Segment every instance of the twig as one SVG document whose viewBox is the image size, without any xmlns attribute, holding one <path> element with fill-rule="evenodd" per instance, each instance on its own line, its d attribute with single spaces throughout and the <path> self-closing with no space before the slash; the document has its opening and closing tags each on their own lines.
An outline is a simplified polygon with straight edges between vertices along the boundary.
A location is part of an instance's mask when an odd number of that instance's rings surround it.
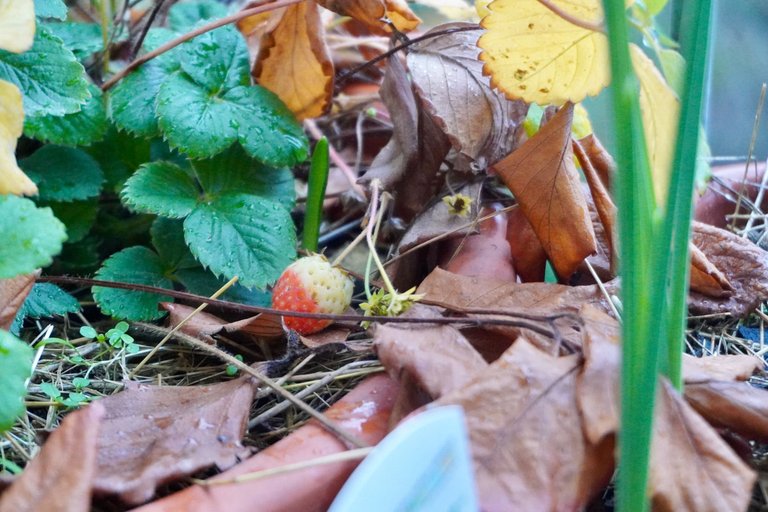
<svg viewBox="0 0 768 512">
<path fill-rule="evenodd" d="M 344 314 L 340 315 L 319 313 L 295 312 L 214 299 L 189 293 L 145 285 L 66 276 L 42 276 L 36 281 L 94 286 L 98 286 L 165 295 L 193 302 L 203 303 L 233 311 L 248 313 L 261 313 L 302 318 L 327 319 L 342 322 L 367 322 L 445 325 L 450 324 L 466 324 L 479 326 L 488 325 L 498 325 L 525 328 L 549 337 L 553 337 L 553 333 L 536 325 L 535 322 L 547 324 L 551 320 L 561 318 L 571 314 L 537 315 L 499 310 L 492 313 L 480 313 L 469 308 L 457 308 L 424 299 L 419 302 L 438 305 L 451 312 L 459 314 L 490 314 L 508 317 L 509 318 L 482 318 L 448 317 L 429 318 L 411 317 L 365 316 Z"/>
<path fill-rule="evenodd" d="M 102 91 L 107 91 L 126 76 L 143 64 L 172 49 L 179 45 L 196 37 L 220 27 L 233 23 L 250 16 L 274 10 L 304 1 L 305 0 L 278 0 L 278 1 L 238 12 L 211 22 L 178 37 L 152 51 L 137 58 L 131 62 L 124 68 L 108 80 L 101 85 Z"/>
<path fill-rule="evenodd" d="M 763 107 L 766 96 L 767 83 L 763 83 L 761 89 L 757 109 L 755 114 L 749 147 L 742 182 L 746 182 L 749 168 L 755 148 Z M 737 202 L 734 211 L 737 215 L 741 206 L 743 194 L 738 194 Z M 735 218 L 731 224 L 731 230 L 735 232 Z"/>
<path fill-rule="evenodd" d="M 327 374 L 321 379 L 306 387 L 294 395 L 298 399 L 303 399 L 308 396 L 327 385 L 334 380 L 340 375 L 346 372 L 351 368 L 359 366 L 359 362 L 353 362 Z M 248 428 L 251 429 L 288 408 L 291 404 L 286 400 L 275 405 L 266 411 L 260 414 L 248 422 Z"/>
</svg>

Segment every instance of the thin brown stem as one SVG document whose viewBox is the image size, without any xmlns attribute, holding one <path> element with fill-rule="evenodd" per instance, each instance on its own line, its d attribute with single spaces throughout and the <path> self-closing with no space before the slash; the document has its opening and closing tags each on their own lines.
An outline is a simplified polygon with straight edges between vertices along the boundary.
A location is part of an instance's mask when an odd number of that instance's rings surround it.
<svg viewBox="0 0 768 512">
<path fill-rule="evenodd" d="M 535 315 L 511 311 L 497 310 L 485 310 L 489 313 L 480 313 L 476 310 L 452 307 L 423 299 L 421 303 L 438 305 L 455 314 L 471 314 L 475 315 L 488 314 L 503 316 L 508 318 L 487 318 L 443 317 L 435 318 L 372 316 L 348 315 L 296 312 L 243 304 L 215 299 L 184 292 L 131 283 L 117 282 L 66 276 L 41 276 L 37 281 L 92 286 L 99 286 L 165 295 L 192 302 L 204 303 L 227 310 L 246 313 L 260 313 L 303 318 L 328 319 L 343 322 L 368 322 L 414 324 L 461 324 L 474 326 L 497 325 L 524 328 L 552 338 L 554 333 L 539 324 L 547 324 L 551 321 L 571 315 L 566 314 L 544 315 Z"/>
<path fill-rule="evenodd" d="M 119 72 L 101 85 L 102 91 L 107 91 L 126 76 L 143 64 L 189 40 L 220 27 L 233 23 L 254 15 L 274 10 L 302 2 L 303 0 L 280 0 L 272 3 L 244 10 L 211 22 L 185 34 L 161 46 L 154 50 L 135 59 Z"/>
</svg>

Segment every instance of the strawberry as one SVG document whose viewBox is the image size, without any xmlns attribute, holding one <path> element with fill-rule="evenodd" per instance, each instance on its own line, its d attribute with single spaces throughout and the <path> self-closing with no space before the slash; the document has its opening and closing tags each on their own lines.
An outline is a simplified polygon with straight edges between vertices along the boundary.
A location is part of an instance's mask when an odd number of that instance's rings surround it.
<svg viewBox="0 0 768 512">
<path fill-rule="evenodd" d="M 353 288 L 353 281 L 344 270 L 333 267 L 323 255 L 316 254 L 301 258 L 287 267 L 277 281 L 273 289 L 272 303 L 274 308 L 289 311 L 334 314 L 342 314 L 350 305 Z M 284 325 L 303 335 L 310 334 L 321 330 L 331 324 L 330 320 L 284 316 Z"/>
</svg>

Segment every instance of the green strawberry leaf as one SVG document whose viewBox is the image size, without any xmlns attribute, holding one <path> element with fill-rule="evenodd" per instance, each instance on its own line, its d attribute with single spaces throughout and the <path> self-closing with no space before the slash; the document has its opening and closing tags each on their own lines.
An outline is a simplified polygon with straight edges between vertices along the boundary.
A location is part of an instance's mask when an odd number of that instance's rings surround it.
<svg viewBox="0 0 768 512">
<path fill-rule="evenodd" d="M 142 213 L 150 213 L 172 218 L 183 218 L 190 214 L 197 203 L 199 190 L 193 178 L 184 170 L 172 163 L 159 161 L 143 165 L 126 183 L 121 195 L 123 202 L 132 210 Z"/>
<path fill-rule="evenodd" d="M 246 86 L 250 84 L 250 67 L 247 47 L 241 34 L 233 26 L 227 26 L 206 33 L 181 46 L 179 57 L 182 69 L 194 83 L 211 94 L 217 94 L 221 91 L 230 89 L 237 86 Z"/>
<path fill-rule="evenodd" d="M 27 158 L 20 161 L 19 165 L 38 186 L 40 200 L 67 201 L 80 200 L 98 196 L 104 181 L 104 176 L 97 162 L 87 153 L 79 149 L 53 145 L 45 145 Z"/>
<path fill-rule="evenodd" d="M 157 115 L 160 128 L 172 148 L 177 148 L 193 158 L 208 158 L 222 152 L 236 140 L 238 127 L 235 123 L 231 104 L 212 94 L 194 82 L 186 74 L 177 74 L 166 79 L 160 89 L 157 99 Z"/>
<path fill-rule="evenodd" d="M 263 87 L 253 86 L 251 87 L 237 87 L 227 92 L 222 99 L 235 105 L 234 114 L 235 123 L 239 128 L 239 141 L 250 155 L 270 165 L 277 166 L 292 166 L 306 160 L 309 151 L 308 142 L 299 123 L 295 119 L 293 115 L 277 96 Z"/>
<path fill-rule="evenodd" d="M 54 216 L 50 208 L 37 208 L 32 201 L 15 196 L 0 196 L 0 233 L 3 233 L 3 242 L 0 246 L 0 279 L 33 272 L 38 268 L 48 266 L 52 261 L 54 256 L 60 252 L 66 236 L 65 226 Z"/>
<path fill-rule="evenodd" d="M 160 134 L 155 114 L 155 100 L 162 84 L 169 75 L 157 62 L 150 61 L 120 81 L 111 92 L 110 113 L 112 119 L 117 127 L 132 134 L 149 138 Z"/>
<path fill-rule="evenodd" d="M 95 53 L 103 50 L 103 42 L 101 28 L 98 24 L 94 23 L 62 22 L 48 23 L 43 25 L 53 34 L 63 40 L 65 46 L 72 51 L 81 62 Z"/>
<path fill-rule="evenodd" d="M 105 261 L 102 267 L 96 274 L 97 279 L 147 285 L 168 289 L 172 289 L 172 282 L 164 274 L 162 264 L 157 254 L 146 247 L 133 246 L 114 254 Z M 121 318 L 133 321 L 147 321 L 159 319 L 165 314 L 157 308 L 160 302 L 174 301 L 171 297 L 150 293 L 95 286 L 92 288 L 94 298 L 103 313 L 117 318 Z"/>
<path fill-rule="evenodd" d="M 106 179 L 105 188 L 111 192 L 119 193 L 125 182 L 141 164 L 156 159 L 152 153 L 150 141 L 143 138 L 136 138 L 128 134 L 119 132 L 113 128 L 109 128 L 103 140 L 92 145 L 85 150 L 96 159 L 102 169 Z"/>
<path fill-rule="evenodd" d="M 25 318 L 29 317 L 34 318 L 40 318 L 57 316 L 80 311 L 80 304 L 74 297 L 53 283 L 35 283 L 29 294 L 18 311 L 11 327 L 11 332 L 18 333 Z"/>
<path fill-rule="evenodd" d="M 181 33 L 187 32 L 202 20 L 206 20 L 220 18 L 226 15 L 227 11 L 226 7 L 219 2 L 212 0 L 195 0 L 175 4 L 171 7 L 168 17 L 169 26 L 174 30 Z"/>
<path fill-rule="evenodd" d="M 67 7 L 63 0 L 34 0 L 35 16 L 42 18 L 53 18 L 63 20 L 67 18 Z"/>
<path fill-rule="evenodd" d="M 138 136 L 147 137 L 154 137 L 160 135 L 155 112 L 156 99 L 161 86 L 166 79 L 180 70 L 178 59 L 179 48 L 177 47 L 144 64 L 121 80 L 110 92 L 110 115 L 118 128 Z M 150 29 L 142 48 L 149 52 L 177 36 L 175 32 L 162 28 Z"/>
<path fill-rule="evenodd" d="M 0 78 L 17 85 L 22 92 L 24 101 L 23 105 L 25 114 L 32 117 L 43 115 L 52 115 L 59 116 L 79 111 L 81 106 L 90 98 L 85 70 L 71 51 L 65 47 L 61 39 L 55 36 L 43 26 L 39 26 L 36 31 L 33 45 L 28 51 L 18 54 L 0 50 Z"/>
<path fill-rule="evenodd" d="M 91 199 L 82 201 L 42 203 L 41 206 L 48 206 L 52 209 L 55 216 L 66 226 L 67 238 L 68 243 L 78 242 L 87 236 L 95 222 L 99 207 L 97 199 Z"/>
<path fill-rule="evenodd" d="M 233 145 L 227 150 L 211 159 L 193 161 L 191 164 L 206 195 L 211 197 L 231 193 L 246 193 L 258 195 L 266 199 L 270 199 L 284 205 L 290 210 L 294 207 L 295 190 L 293 174 L 289 169 L 268 167 L 248 156 L 240 145 Z"/>
<path fill-rule="evenodd" d="M 194 256 L 217 276 L 222 275 L 227 278 L 238 276 L 243 286 L 263 288 L 277 279 L 282 271 L 295 257 L 296 234 L 290 213 L 277 202 L 248 194 L 232 194 L 218 197 L 208 202 L 198 205 L 184 222 L 185 239 Z"/>
<path fill-rule="evenodd" d="M 179 269 L 198 267 L 199 265 L 188 248 L 184 239 L 183 221 L 176 219 L 172 219 L 161 217 L 157 217 L 153 223 L 150 232 L 152 243 L 166 268 L 171 271 L 176 271 Z"/>
<path fill-rule="evenodd" d="M 58 116 L 46 115 L 26 118 L 24 128 L 26 136 L 50 143 L 71 146 L 86 146 L 98 141 L 102 140 L 108 128 L 108 120 L 101 90 L 92 83 L 89 87 L 91 98 L 84 104 L 79 112 Z"/>
<path fill-rule="evenodd" d="M 0 330 L 0 371 L 0 432 L 7 431 L 24 411 L 24 404 L 23 399 L 26 392 L 26 380 L 31 377 L 32 368 L 33 350 L 25 343 L 6 331 Z"/>
</svg>

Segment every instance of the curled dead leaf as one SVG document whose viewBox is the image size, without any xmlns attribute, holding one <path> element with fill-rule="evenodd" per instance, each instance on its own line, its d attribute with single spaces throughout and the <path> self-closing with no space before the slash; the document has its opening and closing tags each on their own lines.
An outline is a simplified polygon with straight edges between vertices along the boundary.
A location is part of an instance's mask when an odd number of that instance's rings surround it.
<svg viewBox="0 0 768 512">
<path fill-rule="evenodd" d="M 366 183 L 378 178 L 386 190 L 394 193 L 397 198 L 394 212 L 406 222 L 410 222 L 436 194 L 439 188 L 439 180 L 435 179 L 443 159 L 449 150 L 450 144 L 445 134 L 421 108 L 416 100 L 403 63 L 395 55 L 388 59 L 387 71 L 381 89 L 381 96 L 388 109 L 393 122 L 394 131 L 391 139 L 375 158 L 369 169 L 361 179 Z"/>
<path fill-rule="evenodd" d="M 689 298 L 689 310 L 695 314 L 729 313 L 735 317 L 744 317 L 754 310 L 759 304 L 768 299 L 768 253 L 748 240 L 725 230 L 704 224 L 695 222 L 693 226 L 693 242 L 703 253 L 711 264 L 722 273 L 734 290 L 729 295 L 716 297 L 707 296 L 697 291 L 692 291 Z"/>
<path fill-rule="evenodd" d="M 343 16 L 349 16 L 365 24 L 372 32 L 380 34 L 390 33 L 391 29 L 387 22 L 391 22 L 400 32 L 408 32 L 414 29 L 420 24 L 421 20 L 414 14 L 403 0 L 316 0 L 320 5 Z"/>
<path fill-rule="evenodd" d="M 565 279 L 571 276 L 582 261 L 596 251 L 596 241 L 587 204 L 573 159 L 570 128 L 573 115 L 573 104 L 567 104 L 531 138 L 509 156 L 494 164 L 493 168 L 513 193 L 525 215 L 531 224 L 558 275 Z"/>
<path fill-rule="evenodd" d="M 462 156 L 454 161 L 454 170 L 470 170 L 472 163 L 476 166 L 498 161 L 514 149 L 518 130 L 525 118 L 528 108 L 524 102 L 508 100 L 502 93 L 491 87 L 490 80 L 482 73 L 482 64 L 477 58 L 480 51 L 476 44 L 478 38 L 483 32 L 479 26 L 469 23 L 449 23 L 432 28 L 426 35 L 453 30 L 462 30 L 426 40 L 415 44 L 410 49 L 407 60 L 416 93 L 427 111 L 445 132 L 454 148 Z"/>
</svg>

